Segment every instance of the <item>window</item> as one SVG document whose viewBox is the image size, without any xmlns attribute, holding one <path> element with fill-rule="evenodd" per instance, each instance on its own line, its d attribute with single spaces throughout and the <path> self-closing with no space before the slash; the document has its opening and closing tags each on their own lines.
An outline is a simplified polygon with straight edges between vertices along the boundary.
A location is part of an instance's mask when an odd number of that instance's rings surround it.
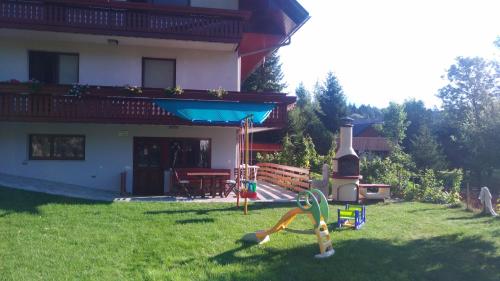
<svg viewBox="0 0 500 281">
<path fill-rule="evenodd" d="M 30 160 L 85 160 L 85 136 L 75 135 L 29 135 L 29 156 Z"/>
<path fill-rule="evenodd" d="M 47 84 L 73 84 L 78 83 L 79 69 L 79 58 L 78 54 L 70 54 L 49 52 L 37 51 L 29 51 L 29 78 L 34 79 Z"/>
<path fill-rule="evenodd" d="M 176 86 L 176 79 L 175 75 L 176 61 L 171 59 L 161 59 L 143 58 L 143 78 L 142 76 L 143 85 L 141 86 L 148 88 L 168 88 Z"/>
<path fill-rule="evenodd" d="M 170 149 L 169 150 L 169 158 L 170 168 L 210 168 L 211 158 L 211 141 L 207 139 L 170 139 L 169 142 Z"/>
</svg>

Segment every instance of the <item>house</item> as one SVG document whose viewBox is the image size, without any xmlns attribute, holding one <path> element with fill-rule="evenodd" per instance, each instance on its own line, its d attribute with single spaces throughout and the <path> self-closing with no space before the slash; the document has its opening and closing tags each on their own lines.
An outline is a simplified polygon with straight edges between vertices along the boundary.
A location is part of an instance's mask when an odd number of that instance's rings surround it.
<svg viewBox="0 0 500 281">
<path fill-rule="evenodd" d="M 382 136 L 380 132 L 376 128 L 377 125 L 381 124 L 381 122 L 355 122 L 353 128 L 353 147 L 359 156 L 366 155 L 375 155 L 383 157 L 387 156 L 390 152 L 391 148 L 386 138 Z"/>
<path fill-rule="evenodd" d="M 252 114 L 262 117 L 254 124 L 256 132 L 286 127 L 287 107 L 295 102 L 295 98 L 282 93 L 240 93 L 240 84 L 259 64 L 267 54 L 288 43 L 291 37 L 309 18 L 308 13 L 294 0 L 153 0 L 119 1 L 97 0 L 36 0 L 24 1 L 0 0 L 0 124 L 0 173 L 77 185 L 101 190 L 118 191 L 122 184 L 129 193 L 147 195 L 164 194 L 165 172 L 171 168 L 205 168 L 234 170 L 238 163 L 239 118 Z"/>
</svg>

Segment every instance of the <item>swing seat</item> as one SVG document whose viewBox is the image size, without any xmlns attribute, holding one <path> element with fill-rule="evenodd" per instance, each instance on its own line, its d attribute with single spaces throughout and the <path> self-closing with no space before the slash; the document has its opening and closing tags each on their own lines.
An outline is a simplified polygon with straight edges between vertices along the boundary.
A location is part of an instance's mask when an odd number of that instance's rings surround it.
<svg viewBox="0 0 500 281">
<path fill-rule="evenodd" d="M 257 194 L 256 192 L 242 191 L 240 193 L 240 197 L 242 198 L 253 199 L 257 199 Z"/>
</svg>

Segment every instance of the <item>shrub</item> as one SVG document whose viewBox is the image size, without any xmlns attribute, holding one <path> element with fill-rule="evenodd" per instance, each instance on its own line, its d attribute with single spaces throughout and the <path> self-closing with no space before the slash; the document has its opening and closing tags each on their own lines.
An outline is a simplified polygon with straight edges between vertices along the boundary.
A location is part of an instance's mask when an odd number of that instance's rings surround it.
<svg viewBox="0 0 500 281">
<path fill-rule="evenodd" d="M 453 169 L 455 170 L 444 171 L 440 171 L 437 173 L 437 177 L 442 181 L 446 190 L 453 193 L 458 193 L 460 190 L 462 184 L 463 178 L 463 171 L 460 169 Z"/>
<path fill-rule="evenodd" d="M 421 190 L 421 186 L 413 182 L 409 182 L 407 186 L 402 190 L 402 196 L 404 200 L 409 201 L 417 201 L 420 197 L 421 199 L 422 194 L 420 194 Z"/>
<path fill-rule="evenodd" d="M 460 200 L 459 192 L 463 176 L 462 170 L 456 170 L 440 172 L 436 172 L 430 169 L 414 172 L 415 167 L 411 157 L 396 147 L 388 158 L 373 157 L 370 161 L 368 157 L 362 157 L 360 164 L 361 172 L 364 178 L 367 183 L 382 183 L 392 185 L 393 195 L 397 197 L 401 197 L 405 200 L 410 201 L 417 201 L 442 204 L 457 204 Z"/>
<path fill-rule="evenodd" d="M 444 190 L 444 181 L 433 171 L 435 170 L 427 169 L 420 172 L 418 179 L 421 184 L 411 184 L 406 187 L 403 193 L 403 199 L 410 201 L 418 201 L 431 203 L 444 204 L 456 204 L 460 202 L 460 196 L 458 191 L 452 190 L 448 192 Z M 461 181 L 455 181 L 454 184 L 459 186 Z M 451 178 L 457 179 L 457 177 L 453 177 Z"/>
<path fill-rule="evenodd" d="M 374 157 L 370 161 L 368 157 L 362 157 L 360 164 L 360 169 L 366 183 L 380 183 L 392 185 L 392 192 L 394 196 L 399 197 L 403 196 L 403 190 L 410 185 L 410 180 L 413 176 L 413 172 L 409 169 L 407 167 L 411 166 L 411 162 L 408 162 L 408 159 L 404 153 L 399 151 L 400 155 L 383 159 L 379 157 Z"/>
</svg>

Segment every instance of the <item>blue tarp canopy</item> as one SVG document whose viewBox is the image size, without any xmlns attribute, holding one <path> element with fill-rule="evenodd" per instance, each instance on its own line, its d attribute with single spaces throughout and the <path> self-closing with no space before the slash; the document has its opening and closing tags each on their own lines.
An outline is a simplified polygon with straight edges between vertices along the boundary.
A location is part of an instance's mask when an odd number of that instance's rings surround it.
<svg viewBox="0 0 500 281">
<path fill-rule="evenodd" d="M 207 123 L 240 124 L 242 120 L 248 117 L 253 121 L 253 123 L 258 125 L 264 122 L 275 107 L 275 104 L 269 103 L 255 103 L 239 102 L 217 101 L 205 101 L 183 100 L 155 100 L 154 103 L 166 111 L 171 113 L 180 118 L 188 120 L 192 122 Z"/>
</svg>

